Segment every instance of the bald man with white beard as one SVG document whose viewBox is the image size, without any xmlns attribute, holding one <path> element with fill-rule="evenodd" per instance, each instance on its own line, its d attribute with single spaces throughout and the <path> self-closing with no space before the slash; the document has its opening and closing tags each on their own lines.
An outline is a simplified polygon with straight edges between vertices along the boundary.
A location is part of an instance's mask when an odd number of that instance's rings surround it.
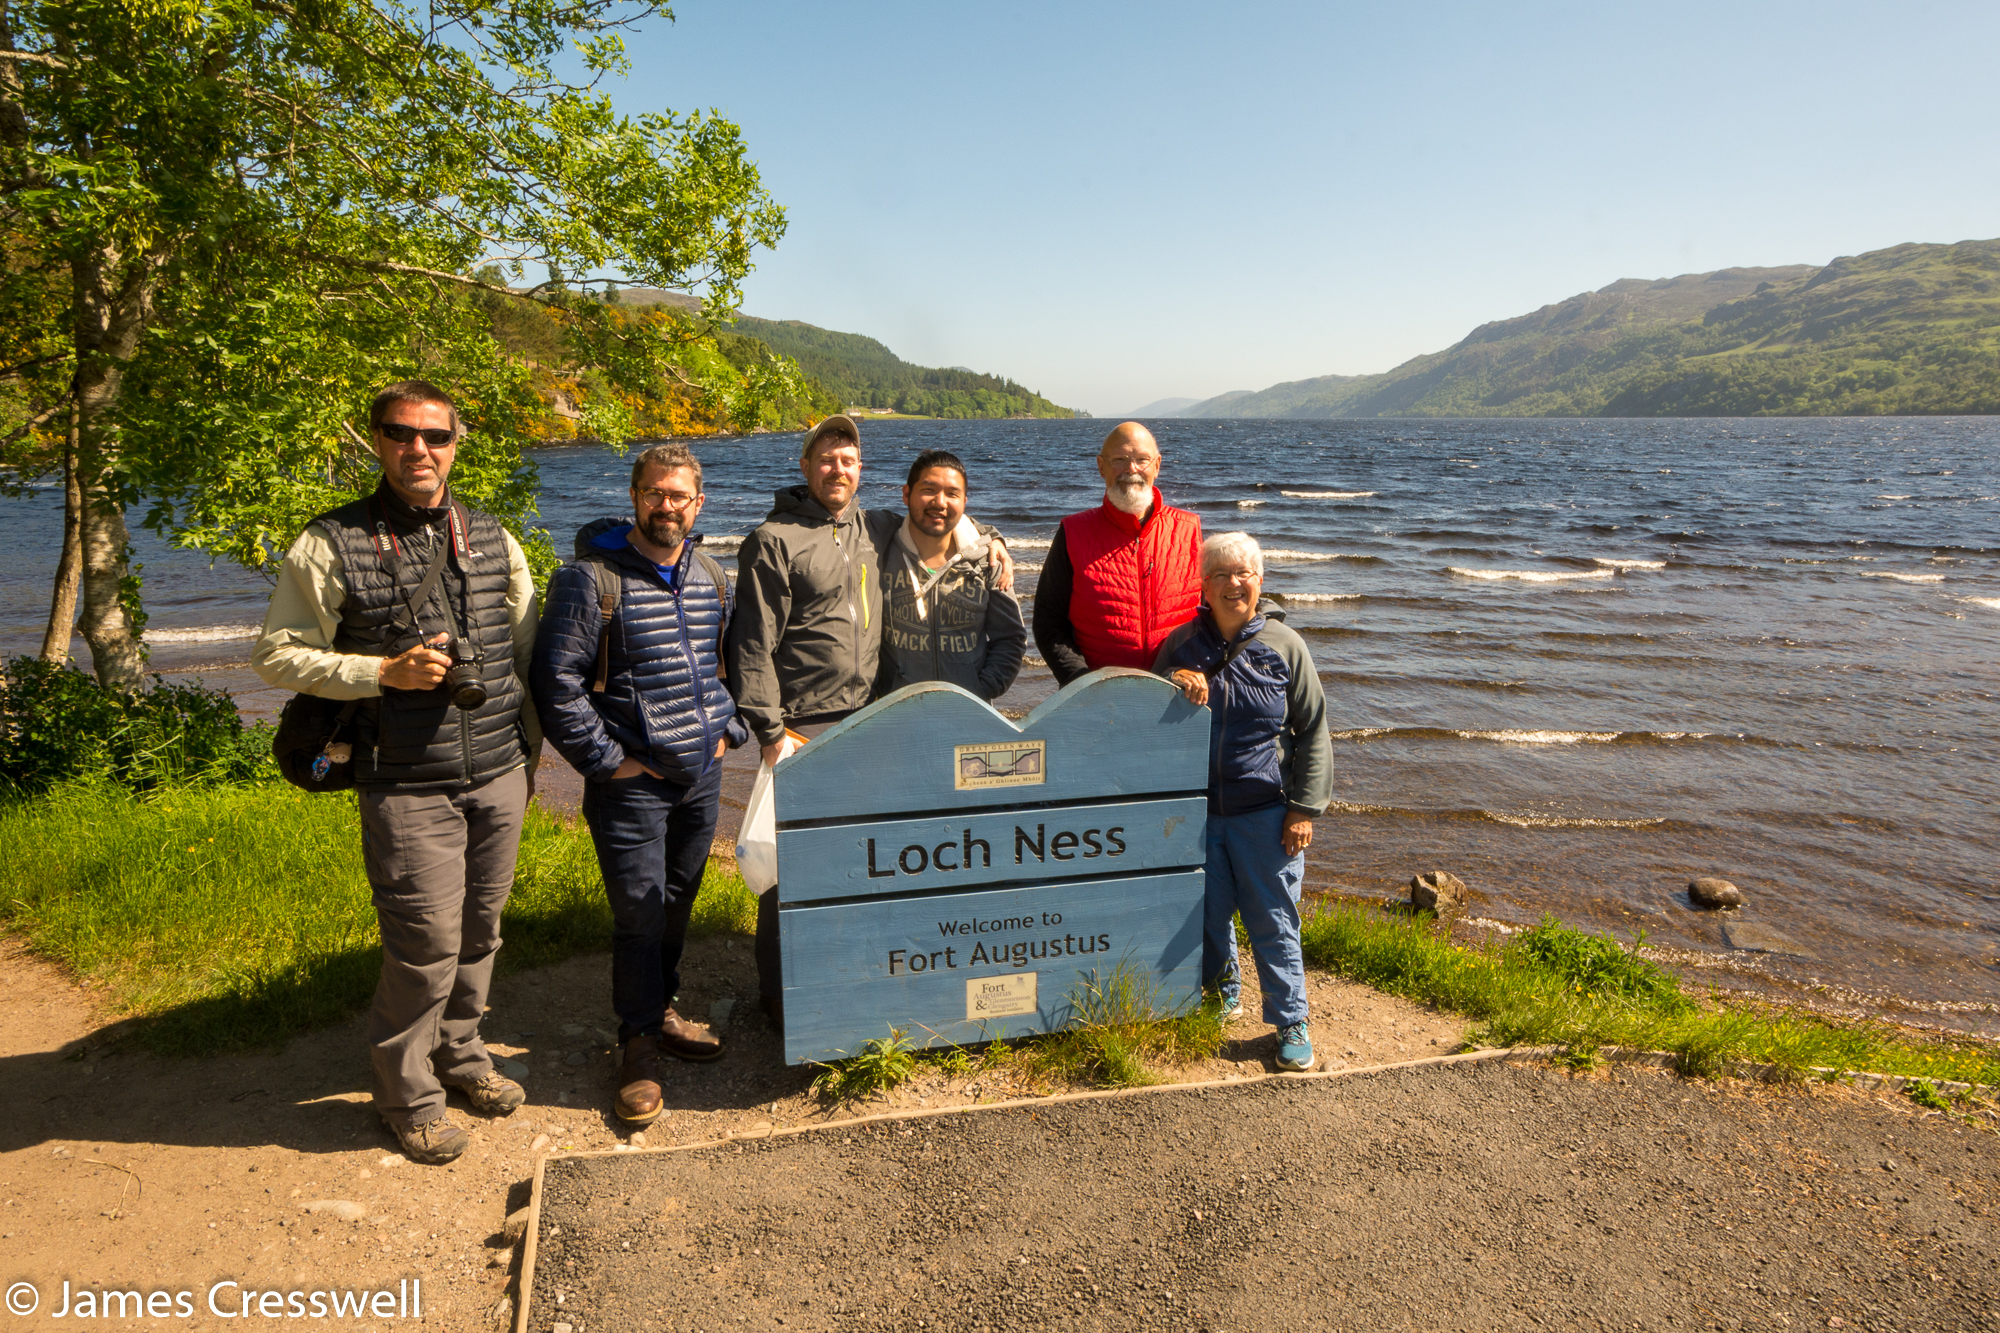
<svg viewBox="0 0 2000 1333">
<path fill-rule="evenodd" d="M 1034 597 L 1033 631 L 1038 650 L 1062 686 L 1095 669 L 1118 665 L 1147 671 L 1170 632 L 1193 618 L 1201 601 L 1200 563 L 1201 529 L 1198 516 L 1166 504 L 1156 484 L 1163 458 L 1151 432 L 1138 422 L 1124 422 L 1107 434 L 1095 462 L 1106 487 L 1101 506 L 1065 517 L 1055 536 Z"/>
</svg>

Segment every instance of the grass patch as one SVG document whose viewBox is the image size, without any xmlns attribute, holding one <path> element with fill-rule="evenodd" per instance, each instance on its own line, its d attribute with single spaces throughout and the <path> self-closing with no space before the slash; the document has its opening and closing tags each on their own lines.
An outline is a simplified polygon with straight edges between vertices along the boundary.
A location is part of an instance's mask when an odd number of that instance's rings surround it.
<svg viewBox="0 0 2000 1333">
<path fill-rule="evenodd" d="M 1713 1078 L 1733 1060 L 1774 1065 L 1780 1077 L 1805 1078 L 1817 1066 L 1843 1072 L 1860 1070 L 1993 1085 L 2000 1082 L 2000 1056 L 1992 1045 L 1940 1038 L 1928 1041 L 1878 1023 L 1844 1023 L 1797 1011 L 1764 1012 L 1697 1002 L 1672 975 L 1608 938 L 1582 933 L 1549 918 L 1501 946 L 1474 949 L 1455 945 L 1435 932 L 1432 919 L 1345 906 L 1321 910 L 1303 923 L 1302 944 L 1307 961 L 1389 993 L 1465 1015 L 1479 1023 L 1474 1039 L 1495 1045 L 1555 1044 L 1570 1048 L 1574 1066 L 1588 1067 L 1603 1046 L 1672 1051 L 1683 1075 Z"/>
<path fill-rule="evenodd" d="M 1014 1053 L 1016 1071 L 1031 1084 L 1084 1083 L 1098 1087 L 1134 1087 L 1162 1082 L 1157 1067 L 1179 1068 L 1213 1056 L 1222 1046 L 1224 1025 L 1217 1002 L 1204 1000 L 1177 1011 L 1161 1004 L 1153 977 L 1121 965 L 1104 977 L 1092 976 L 1070 996 L 1071 1019 L 1060 1030 L 1022 1041 Z"/>
<path fill-rule="evenodd" d="M 135 1040 L 163 1054 L 204 1055 L 235 1046 L 273 1044 L 366 1008 L 379 974 L 379 937 L 361 859 L 357 812 L 351 795 L 311 795 L 281 784 L 167 789 L 147 799 L 104 785 L 59 787 L 43 800 L 0 805 L 0 918 L 40 953 L 108 990 L 114 1010 L 137 1018 Z M 609 946 L 611 921 L 588 832 L 530 806 L 523 834 L 516 883 L 504 917 L 501 968 L 511 973 Z M 757 904 L 738 877 L 722 877 L 710 866 L 690 932 L 752 931 Z"/>
<path fill-rule="evenodd" d="M 1204 1000 L 1176 1013 L 1161 1005 L 1153 978 L 1121 965 L 1106 976 L 1086 979 L 1069 997 L 1070 1018 L 1059 1030 L 1015 1040 L 992 1041 L 977 1049 L 957 1045 L 919 1051 L 911 1046 L 905 1031 L 893 1028 L 888 1038 L 869 1040 L 857 1055 L 823 1064 L 812 1090 L 827 1100 L 852 1101 L 890 1091 L 925 1070 L 950 1078 L 1004 1070 L 1031 1087 L 1082 1084 L 1104 1088 L 1147 1086 L 1163 1081 L 1159 1068 L 1183 1067 L 1214 1055 L 1222 1046 L 1224 1025 L 1217 1002 Z"/>
<path fill-rule="evenodd" d="M 908 1080 L 918 1069 L 918 1061 L 903 1029 L 892 1029 L 887 1037 L 867 1040 L 859 1053 L 846 1059 L 825 1063 L 811 1085 L 811 1091 L 823 1099 L 831 1101 L 855 1101 L 890 1091 Z"/>
</svg>

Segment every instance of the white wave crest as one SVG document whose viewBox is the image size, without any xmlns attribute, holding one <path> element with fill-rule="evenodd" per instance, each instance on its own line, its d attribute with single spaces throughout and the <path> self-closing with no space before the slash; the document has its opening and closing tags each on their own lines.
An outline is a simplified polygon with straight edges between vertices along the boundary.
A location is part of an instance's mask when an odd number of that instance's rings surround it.
<svg viewBox="0 0 2000 1333">
<path fill-rule="evenodd" d="M 1280 494 L 1286 498 L 1331 499 L 1367 498 L 1377 495 L 1376 491 L 1307 491 L 1281 490 Z"/>
<path fill-rule="evenodd" d="M 1969 597 L 1964 600 L 1972 604 L 1979 605 L 1993 610 L 2000 611 L 2000 598 Z"/>
<path fill-rule="evenodd" d="M 1013 567 L 1016 573 L 1028 573 L 1039 572 L 1044 569 L 1044 563 L 1016 560 Z"/>
<path fill-rule="evenodd" d="M 1506 743 L 1529 744 L 1572 744 L 1586 742 L 1598 743 L 1614 741 L 1622 733 L 1543 730 L 1455 730 L 1453 734 L 1467 740 L 1486 740 Z"/>
<path fill-rule="evenodd" d="M 1861 571 L 1861 577 L 1888 579 L 1901 582 L 1925 584 L 1944 582 L 1945 575 L 1940 574 L 1908 574 L 1884 571 Z"/>
<path fill-rule="evenodd" d="M 736 551 L 744 539 L 743 535 L 720 535 L 714 536 L 703 534 L 700 549 L 711 554 Z"/>
<path fill-rule="evenodd" d="M 1239 499 L 1235 503 L 1239 509 L 1250 509 L 1264 505 L 1267 501 L 1260 499 Z"/>
<path fill-rule="evenodd" d="M 1880 494 L 1874 498 L 1881 500 L 1899 501 L 1912 499 L 1912 495 Z"/>
<path fill-rule="evenodd" d="M 1372 557 L 1341 553 L 1317 552 L 1283 548 L 1267 548 L 1262 551 L 1266 560 L 1301 562 L 1327 562 L 1345 559 L 1368 559 Z"/>
<path fill-rule="evenodd" d="M 1449 565 L 1447 572 L 1454 575 L 1481 580 L 1516 580 L 1535 583 L 1553 583 L 1577 580 L 1588 580 L 1613 578 L 1617 571 L 1609 568 L 1589 571 L 1560 572 L 1552 571 L 1478 570 Z"/>
<path fill-rule="evenodd" d="M 1301 604 L 1323 603 L 1361 599 L 1362 593 L 1284 593 L 1281 594 L 1288 603 Z"/>
<path fill-rule="evenodd" d="M 257 624 L 239 624 L 180 628 L 149 628 L 142 634 L 145 641 L 152 644 L 225 642 L 257 638 L 263 628 Z"/>
<path fill-rule="evenodd" d="M 1618 571 L 1637 570 L 1657 570 L 1666 568 L 1666 561 L 1660 560 L 1617 559 L 1597 557 L 1592 560 L 1598 565 Z"/>
<path fill-rule="evenodd" d="M 1015 549 L 1038 550 L 1052 549 L 1052 539 L 1006 538 L 1006 544 L 1010 547 Z"/>
<path fill-rule="evenodd" d="M 1392 729 L 1387 727 L 1364 727 L 1330 733 L 1330 740 L 1363 740 L 1390 733 Z"/>
<path fill-rule="evenodd" d="M 1481 811 L 1486 817 L 1497 822 L 1518 827 L 1563 828 L 1640 828 L 1660 825 L 1666 822 L 1663 817 L 1634 819 L 1598 818 L 1573 818 L 1530 814 L 1526 815 L 1489 811 Z"/>
</svg>

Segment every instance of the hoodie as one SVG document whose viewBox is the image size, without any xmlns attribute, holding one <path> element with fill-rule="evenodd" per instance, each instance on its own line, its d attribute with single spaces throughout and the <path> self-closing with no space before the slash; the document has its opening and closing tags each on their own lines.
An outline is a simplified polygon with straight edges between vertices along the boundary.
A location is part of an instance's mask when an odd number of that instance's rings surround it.
<svg viewBox="0 0 2000 1333">
<path fill-rule="evenodd" d="M 869 703 L 878 668 L 881 638 L 882 594 L 877 551 L 864 510 L 855 502 L 835 516 L 813 499 L 804 483 L 777 491 L 769 515 L 739 546 L 736 606 L 728 643 L 728 670 L 738 709 L 761 745 L 780 741 L 787 722 L 806 722 L 829 715 L 842 716 Z"/>
<path fill-rule="evenodd" d="M 953 534 L 947 563 L 939 571 L 924 567 L 905 520 L 898 524 L 882 563 L 884 640 L 877 695 L 919 682 L 940 681 L 955 684 L 990 702 L 1006 692 L 1017 676 L 1025 653 L 1026 629 L 1019 603 L 1011 593 L 994 588 L 995 574 L 989 562 L 990 542 L 966 522 Z"/>
</svg>

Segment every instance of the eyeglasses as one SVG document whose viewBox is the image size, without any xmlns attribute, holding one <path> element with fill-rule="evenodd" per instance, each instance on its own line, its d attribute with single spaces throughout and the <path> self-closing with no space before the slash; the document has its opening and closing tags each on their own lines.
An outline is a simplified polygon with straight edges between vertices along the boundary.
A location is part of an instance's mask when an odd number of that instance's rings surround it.
<svg viewBox="0 0 2000 1333">
<path fill-rule="evenodd" d="M 1126 471 L 1148 471 L 1158 469 L 1161 460 L 1157 456 L 1143 455 L 1108 456 L 1104 460 Z"/>
<path fill-rule="evenodd" d="M 677 512 L 685 510 L 692 505 L 701 497 L 697 494 L 676 493 L 657 488 L 648 488 L 636 492 L 637 499 L 648 508 L 655 508 L 663 505 Z"/>
<path fill-rule="evenodd" d="M 437 428 L 419 428 L 397 423 L 382 423 L 375 428 L 378 432 L 397 445 L 408 446 L 420 439 L 428 446 L 434 449 L 447 447 L 455 443 L 456 430 Z"/>
</svg>

